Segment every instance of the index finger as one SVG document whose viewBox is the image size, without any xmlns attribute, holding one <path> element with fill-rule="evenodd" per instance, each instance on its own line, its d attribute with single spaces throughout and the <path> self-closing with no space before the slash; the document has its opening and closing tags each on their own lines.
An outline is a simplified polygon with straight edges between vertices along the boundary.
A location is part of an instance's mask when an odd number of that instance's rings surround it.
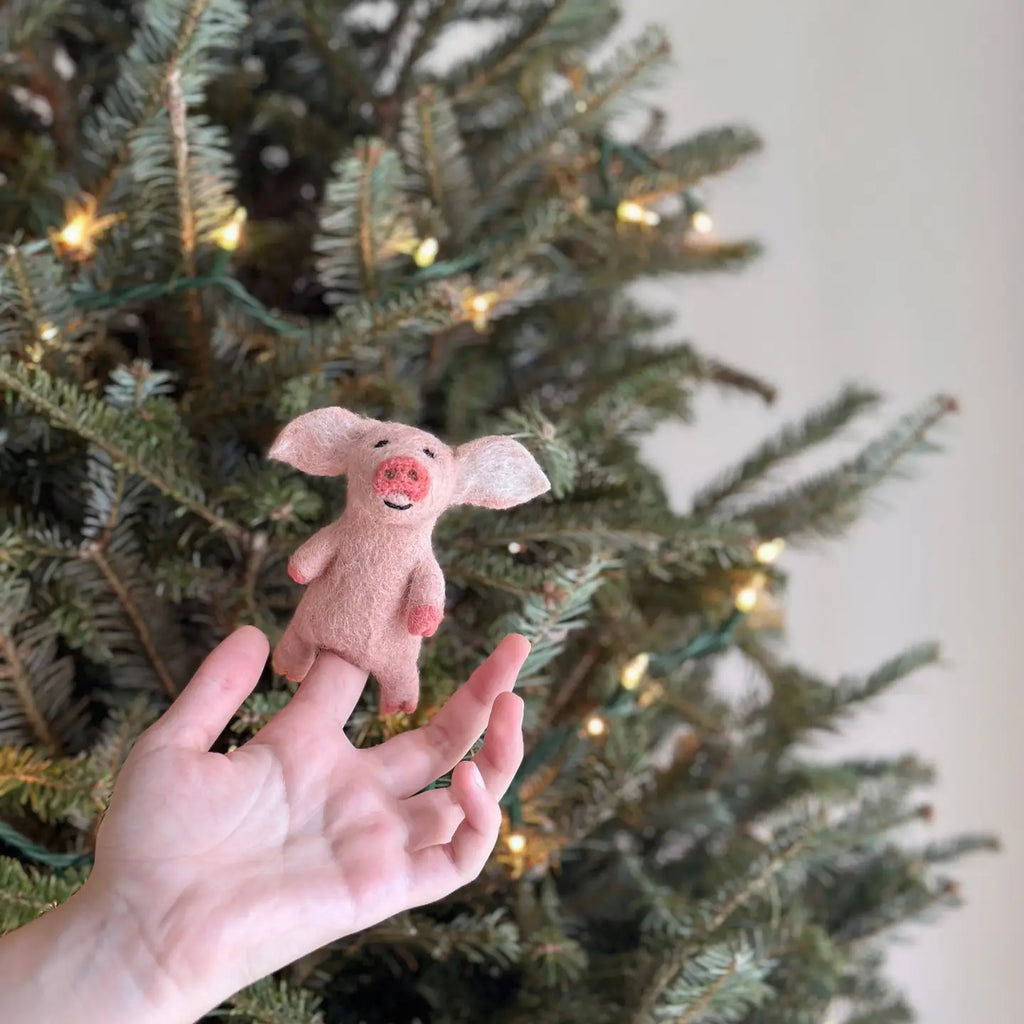
<svg viewBox="0 0 1024 1024">
<path fill-rule="evenodd" d="M 524 637 L 514 634 L 504 638 L 492 653 L 463 686 L 459 687 L 437 714 L 426 726 L 399 735 L 378 746 L 359 753 L 372 761 L 384 783 L 395 796 L 404 797 L 414 794 L 445 773 L 461 760 L 486 728 L 494 702 L 501 693 L 512 690 L 519 672 L 530 651 L 530 644 Z"/>
</svg>

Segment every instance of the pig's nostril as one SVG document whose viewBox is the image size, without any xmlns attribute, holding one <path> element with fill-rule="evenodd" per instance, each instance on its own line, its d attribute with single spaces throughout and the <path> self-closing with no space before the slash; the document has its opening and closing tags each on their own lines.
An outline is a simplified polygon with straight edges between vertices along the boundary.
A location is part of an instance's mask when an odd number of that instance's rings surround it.
<svg viewBox="0 0 1024 1024">
<path fill-rule="evenodd" d="M 396 477 L 396 471 L 393 468 L 386 470 L 385 475 L 387 479 L 391 480 Z"/>
<path fill-rule="evenodd" d="M 418 481 L 418 473 L 414 470 L 410 470 L 409 475 L 410 479 L 414 481 Z"/>
</svg>

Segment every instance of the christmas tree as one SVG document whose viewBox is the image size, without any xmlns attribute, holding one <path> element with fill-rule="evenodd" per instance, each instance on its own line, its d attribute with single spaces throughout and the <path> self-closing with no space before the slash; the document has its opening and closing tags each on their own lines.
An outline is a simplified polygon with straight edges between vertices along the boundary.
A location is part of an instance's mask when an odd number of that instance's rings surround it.
<svg viewBox="0 0 1024 1024">
<path fill-rule="evenodd" d="M 783 549 L 841 536 L 873 493 L 929 448 L 956 402 L 937 395 L 835 468 L 779 485 L 775 471 L 838 435 L 881 401 L 871 389 L 847 386 L 791 427 L 758 443 L 678 512 L 638 451 L 657 423 L 687 416 L 694 393 L 712 385 L 770 403 L 774 387 L 685 343 L 659 343 L 667 319 L 632 298 L 628 285 L 647 276 L 737 270 L 758 254 L 754 242 L 718 239 L 698 188 L 759 149 L 746 126 L 721 126 L 678 141 L 664 140 L 659 114 L 625 125 L 670 55 L 657 29 L 607 53 L 618 6 L 609 0 L 425 0 L 373 4 L 323 0 L 8 0 L 0 12 L 0 229 L 4 236 L 0 305 L 0 931 L 16 928 L 72 893 L 87 875 L 96 826 L 131 741 L 170 703 L 211 646 L 244 622 L 280 637 L 301 593 L 285 574 L 289 553 L 345 506 L 341 481 L 306 477 L 264 456 L 282 423 L 328 404 L 419 425 L 454 443 L 485 433 L 511 433 L 531 449 L 554 485 L 547 498 L 503 514 L 460 509 L 443 518 L 434 539 L 448 581 L 446 622 L 422 656 L 423 697 L 414 716 L 380 716 L 371 686 L 349 728 L 363 746 L 427 720 L 500 635 L 518 630 L 534 643 L 519 689 L 527 703 L 525 762 L 507 797 L 503 835 L 482 877 L 450 898 L 351 937 L 236 995 L 223 1010 L 238 1020 L 306 1022 L 823 1022 L 832 1013 L 858 1024 L 910 1021 L 913 1013 L 885 978 L 879 935 L 959 900 L 943 865 L 994 841 L 973 835 L 916 844 L 901 830 L 931 816 L 920 795 L 933 773 L 915 758 L 825 760 L 808 743 L 939 655 L 933 643 L 913 645 L 867 673 L 828 681 L 786 660 L 777 607 L 785 586 Z M 290 699 L 292 686 L 269 671 L 219 747 L 241 743 Z M 716 664 L 729 651 L 748 661 L 754 683 L 738 701 L 716 687 Z M 452 42 L 469 27 L 478 41 L 468 55 Z"/>
</svg>

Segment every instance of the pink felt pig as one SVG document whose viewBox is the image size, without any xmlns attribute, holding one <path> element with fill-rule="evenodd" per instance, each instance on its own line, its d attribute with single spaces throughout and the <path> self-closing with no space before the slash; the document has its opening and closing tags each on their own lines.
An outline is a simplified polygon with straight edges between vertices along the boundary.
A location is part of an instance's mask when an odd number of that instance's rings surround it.
<svg viewBox="0 0 1024 1024">
<path fill-rule="evenodd" d="M 433 635 L 443 618 L 445 581 L 431 548 L 431 531 L 442 512 L 456 503 L 507 509 L 548 491 L 550 483 L 526 447 L 506 436 L 489 436 L 452 448 L 427 432 L 405 425 L 366 418 L 336 406 L 303 414 L 284 427 L 268 454 L 312 475 L 348 475 L 346 507 L 340 519 L 320 530 L 294 552 L 287 567 L 292 580 L 309 586 L 273 654 L 274 670 L 293 680 L 303 680 L 320 649 L 329 650 L 373 674 L 380 685 L 382 714 L 415 710 L 419 692 L 418 657 L 423 637 Z"/>
</svg>

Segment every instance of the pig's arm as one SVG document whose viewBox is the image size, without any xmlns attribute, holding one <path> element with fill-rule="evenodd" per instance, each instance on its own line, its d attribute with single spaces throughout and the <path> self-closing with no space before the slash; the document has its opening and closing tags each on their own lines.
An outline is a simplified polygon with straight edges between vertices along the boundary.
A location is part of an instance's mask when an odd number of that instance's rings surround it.
<svg viewBox="0 0 1024 1024">
<path fill-rule="evenodd" d="M 408 629 L 411 635 L 426 636 L 433 636 L 443 617 L 445 594 L 445 582 L 440 568 L 435 560 L 431 557 L 419 563 L 412 573 L 406 597 L 406 613 Z"/>
<path fill-rule="evenodd" d="M 288 574 L 296 583 L 307 584 L 322 574 L 337 556 L 339 540 L 335 524 L 331 524 L 321 529 L 300 546 L 292 555 L 288 564 Z"/>
</svg>

